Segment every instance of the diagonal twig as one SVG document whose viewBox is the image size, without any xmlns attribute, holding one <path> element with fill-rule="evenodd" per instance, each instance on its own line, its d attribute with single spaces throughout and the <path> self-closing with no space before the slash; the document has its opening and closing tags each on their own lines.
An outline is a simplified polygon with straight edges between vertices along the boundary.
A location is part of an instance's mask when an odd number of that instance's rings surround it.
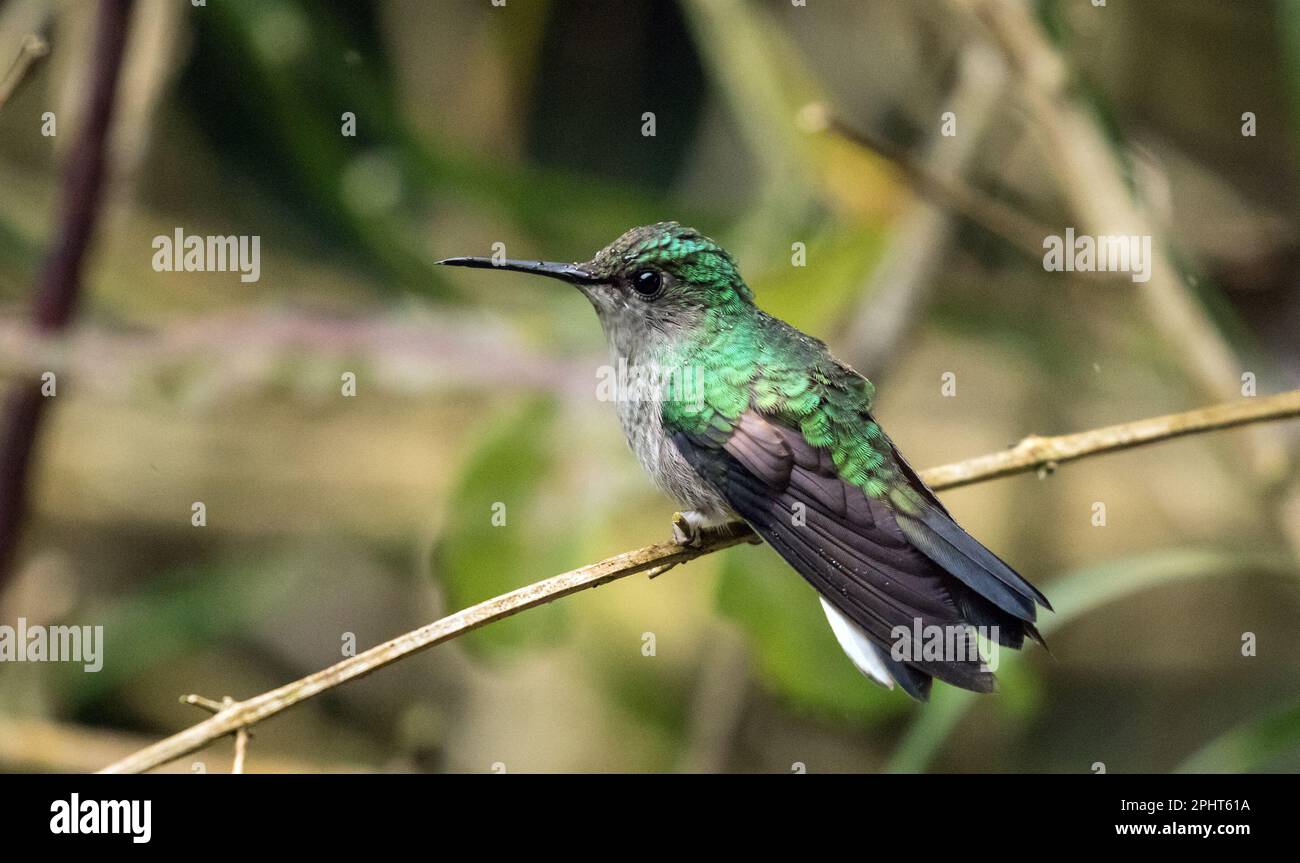
<svg viewBox="0 0 1300 863">
<path fill-rule="evenodd" d="M 35 34 L 28 34 L 22 41 L 17 55 L 3 79 L 0 79 L 0 109 L 4 106 L 21 85 L 26 81 L 33 70 L 49 53 L 49 44 L 41 37 Z"/>
<path fill-rule="evenodd" d="M 804 107 L 803 118 L 806 126 L 813 130 L 825 130 L 876 153 L 894 164 L 913 188 L 936 204 L 956 212 L 1001 238 L 1036 261 L 1043 257 L 1043 239 L 1057 231 L 1005 203 L 973 187 L 957 176 L 947 176 L 935 170 L 924 160 L 912 154 L 909 150 L 866 128 L 852 124 L 819 102 Z"/>
</svg>

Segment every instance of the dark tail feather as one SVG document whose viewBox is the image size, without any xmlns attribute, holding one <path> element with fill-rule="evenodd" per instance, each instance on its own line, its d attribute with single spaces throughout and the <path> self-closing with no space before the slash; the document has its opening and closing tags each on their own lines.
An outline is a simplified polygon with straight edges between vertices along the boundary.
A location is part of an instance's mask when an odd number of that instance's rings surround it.
<svg viewBox="0 0 1300 863">
<path fill-rule="evenodd" d="M 1055 658 L 1049 646 L 1043 637 L 1034 625 L 1029 623 L 1024 623 L 1023 627 L 1026 635 L 1041 646 L 1047 652 L 1050 657 Z"/>
<path fill-rule="evenodd" d="M 1051 605 L 1043 594 L 964 530 L 945 513 L 923 501 L 914 515 L 896 511 L 895 517 L 903 533 L 915 547 L 977 593 L 1004 611 L 1026 622 L 1032 622 L 1036 617 L 1035 602 L 1050 610 Z"/>
<path fill-rule="evenodd" d="M 922 670 L 893 659 L 888 651 L 872 643 L 871 648 L 888 670 L 893 678 L 906 693 L 916 700 L 923 702 L 928 702 L 933 678 Z"/>
</svg>

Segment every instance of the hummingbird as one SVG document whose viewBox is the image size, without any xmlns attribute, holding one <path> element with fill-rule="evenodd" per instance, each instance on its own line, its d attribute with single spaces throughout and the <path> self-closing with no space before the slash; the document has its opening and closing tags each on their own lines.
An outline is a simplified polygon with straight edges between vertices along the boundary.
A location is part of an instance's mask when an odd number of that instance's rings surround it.
<svg viewBox="0 0 1300 863">
<path fill-rule="evenodd" d="M 711 239 L 674 221 L 629 229 L 588 261 L 575 263 L 454 257 L 439 264 L 528 273 L 568 282 L 595 307 L 614 360 L 636 369 L 643 383 L 635 398 L 617 398 L 620 421 L 630 447 L 653 482 L 682 506 L 672 529 L 678 543 L 697 545 L 709 531 L 737 519 L 745 522 L 815 589 L 838 643 L 862 675 L 892 690 L 895 683 L 915 699 L 927 701 L 934 678 L 971 691 L 992 692 L 996 680 L 977 644 L 980 634 L 992 645 L 1021 649 L 1026 636 L 1046 646 L 1034 625 L 1038 605 L 1051 610 L 1047 597 L 961 527 L 894 446 L 872 415 L 874 385 L 831 353 L 825 343 L 760 310 L 732 255 Z M 934 632 L 947 637 L 941 646 L 930 638 Z"/>
</svg>

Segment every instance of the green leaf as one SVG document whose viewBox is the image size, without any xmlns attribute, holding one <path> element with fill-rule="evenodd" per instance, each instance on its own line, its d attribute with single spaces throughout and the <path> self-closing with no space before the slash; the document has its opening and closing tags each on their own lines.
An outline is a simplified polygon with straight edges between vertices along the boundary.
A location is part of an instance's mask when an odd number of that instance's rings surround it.
<svg viewBox="0 0 1300 863">
<path fill-rule="evenodd" d="M 449 608 L 460 609 L 564 570 L 573 559 L 572 519 L 567 518 L 563 502 L 548 498 L 538 491 L 553 466 L 551 458 L 555 408 L 551 400 L 539 399 L 493 424 L 469 459 L 450 498 L 449 512 L 437 553 Z M 476 631 L 460 640 L 470 651 L 492 652 L 555 640 L 564 630 L 563 607 L 552 603 Z"/>
<path fill-rule="evenodd" d="M 1174 772 L 1183 773 L 1241 773 L 1265 769 L 1289 757 L 1294 762 L 1300 759 L 1300 700 L 1275 714 L 1240 725 L 1212 741 L 1181 764 Z"/>
</svg>

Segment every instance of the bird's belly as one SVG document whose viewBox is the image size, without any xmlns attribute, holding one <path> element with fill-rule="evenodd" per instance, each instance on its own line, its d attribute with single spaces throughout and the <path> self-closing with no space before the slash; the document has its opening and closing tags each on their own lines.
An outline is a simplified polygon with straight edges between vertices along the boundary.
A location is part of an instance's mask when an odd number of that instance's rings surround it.
<svg viewBox="0 0 1300 863">
<path fill-rule="evenodd" d="M 684 509 L 697 511 L 721 518 L 731 516 L 731 509 L 717 492 L 706 484 L 684 458 L 664 431 L 660 404 L 654 399 L 619 401 L 619 416 L 628 443 L 643 468 L 657 487 L 675 499 Z"/>
</svg>

